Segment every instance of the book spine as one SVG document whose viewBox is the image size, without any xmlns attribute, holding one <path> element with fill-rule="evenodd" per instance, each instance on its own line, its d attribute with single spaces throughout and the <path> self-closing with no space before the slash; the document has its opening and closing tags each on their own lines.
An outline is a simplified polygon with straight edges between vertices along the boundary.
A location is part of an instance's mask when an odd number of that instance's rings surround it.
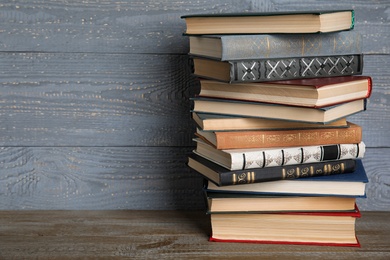
<svg viewBox="0 0 390 260">
<path fill-rule="evenodd" d="M 356 125 L 352 125 L 347 128 L 312 129 L 302 130 L 294 130 L 256 131 L 224 132 L 215 132 L 217 142 L 216 149 L 235 149 L 258 148 L 288 147 L 318 145 L 341 144 L 341 143 L 350 144 L 360 143 L 362 140 L 362 130 L 360 126 Z"/>
<path fill-rule="evenodd" d="M 280 180 L 302 178 L 347 173 L 355 172 L 356 166 L 356 160 L 343 160 L 341 161 L 337 161 L 313 163 L 302 165 L 294 165 L 279 167 L 273 167 L 265 169 L 258 168 L 258 169 L 234 171 L 221 173 L 219 186 L 235 185 Z"/>
<path fill-rule="evenodd" d="M 343 55 L 327 56 L 309 57 L 287 58 L 262 59 L 254 60 L 229 61 L 230 67 L 230 83 L 251 82 L 259 82 L 296 79 L 342 76 L 358 75 L 362 74 L 363 65 L 362 60 L 362 54 L 357 54 L 355 55 Z"/>
<path fill-rule="evenodd" d="M 336 144 L 332 145 L 310 146 L 297 147 L 256 151 L 231 153 L 231 165 L 230 170 L 241 170 L 257 168 L 263 168 L 302 164 L 321 162 L 351 159 L 359 159 L 364 157 L 365 151 L 365 142 L 361 142 L 357 144 Z"/>
<path fill-rule="evenodd" d="M 221 60 L 225 61 L 242 60 L 248 60 L 270 58 L 325 56 L 332 55 L 358 54 L 362 53 L 362 37 L 360 33 L 352 31 L 345 31 L 345 32 L 321 34 L 272 35 L 245 35 L 221 36 L 222 54 Z"/>
</svg>

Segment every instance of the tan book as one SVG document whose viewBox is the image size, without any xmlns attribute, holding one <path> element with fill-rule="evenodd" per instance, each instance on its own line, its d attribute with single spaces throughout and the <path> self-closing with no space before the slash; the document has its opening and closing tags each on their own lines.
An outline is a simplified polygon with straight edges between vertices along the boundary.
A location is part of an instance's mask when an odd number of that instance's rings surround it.
<svg viewBox="0 0 390 260">
<path fill-rule="evenodd" d="M 351 115 L 366 110 L 366 99 L 362 99 L 338 104 L 337 105 L 320 108 L 303 107 L 287 105 L 258 102 L 243 101 L 223 99 L 213 98 L 198 97 L 192 98 L 193 102 L 193 112 L 202 113 L 207 113 L 237 116 L 246 117 L 263 118 L 283 120 L 302 122 L 327 124 L 331 122 Z"/>
<path fill-rule="evenodd" d="M 200 79 L 201 86 L 199 96 L 217 98 L 250 101 L 271 103 L 298 106 L 318 108 L 329 106 L 359 99 L 369 98 L 372 91 L 372 79 L 368 76 L 345 76 L 343 77 L 334 77 L 288 80 L 257 83 L 252 82 L 248 83 L 237 83 L 233 84 L 211 80 Z"/>
<path fill-rule="evenodd" d="M 326 124 L 310 123 L 300 122 L 281 120 L 260 118 L 246 117 L 224 115 L 212 114 L 200 113 L 192 112 L 192 118 L 201 129 L 205 131 L 250 130 L 278 129 L 292 129 L 290 128 L 298 129 L 319 128 L 323 128 L 325 127 L 329 128 L 333 127 L 336 128 L 347 127 L 347 122 L 346 118 L 342 118 L 325 125 Z"/>
<path fill-rule="evenodd" d="M 317 145 L 335 144 L 339 143 L 350 144 L 360 143 L 362 140 L 362 129 L 359 125 L 348 122 L 349 127 L 345 128 L 302 129 L 280 130 L 269 130 L 247 131 L 232 131 L 210 132 L 197 129 L 197 135 L 213 145 L 218 149 L 233 149 L 256 148 L 287 147 Z"/>
<path fill-rule="evenodd" d="M 244 34 L 267 33 L 306 33 L 329 32 L 347 30 L 354 28 L 354 10 L 325 10 L 323 11 L 280 12 L 254 12 L 230 13 L 208 14 L 193 14 L 180 16 L 185 20 L 186 26 L 186 34 Z"/>
</svg>

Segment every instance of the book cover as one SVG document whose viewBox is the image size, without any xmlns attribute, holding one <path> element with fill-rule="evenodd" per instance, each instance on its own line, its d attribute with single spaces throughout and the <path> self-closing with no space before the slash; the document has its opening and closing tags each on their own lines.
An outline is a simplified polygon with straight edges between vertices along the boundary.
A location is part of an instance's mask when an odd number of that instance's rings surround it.
<svg viewBox="0 0 390 260">
<path fill-rule="evenodd" d="M 299 122 L 328 124 L 329 123 L 366 110 L 367 104 L 367 99 L 362 99 L 341 103 L 336 105 L 319 108 L 303 107 L 280 104 L 276 104 L 261 102 L 226 99 L 199 97 L 190 98 L 193 102 L 193 107 L 192 112 L 203 113 L 207 113 L 245 117 L 264 118 Z"/>
<path fill-rule="evenodd" d="M 315 177 L 326 175 L 349 173 L 354 172 L 356 168 L 356 161 L 351 159 L 347 160 L 331 161 L 327 162 L 313 163 L 275 167 L 263 168 L 256 168 L 249 170 L 244 170 L 230 171 L 213 162 L 195 154 L 191 154 L 188 159 L 188 166 L 196 171 L 219 186 L 234 185 L 239 185 L 252 183 L 272 181 L 288 179 Z"/>
<path fill-rule="evenodd" d="M 307 33 L 330 32 L 354 29 L 354 10 L 324 10 L 322 11 L 305 11 L 283 12 L 247 12 L 237 13 L 195 14 L 184 15 L 180 17 L 185 20 L 186 26 L 185 34 L 189 35 L 196 34 L 248 34 L 271 33 Z"/>
<path fill-rule="evenodd" d="M 256 213 L 279 212 L 342 212 L 355 210 L 356 198 L 352 197 L 320 196 L 295 196 L 291 195 L 287 196 L 259 195 L 234 193 L 223 193 L 205 192 L 205 195 L 207 207 L 207 214 L 232 213 Z"/>
<path fill-rule="evenodd" d="M 289 245 L 298 245 L 311 246 L 309 245 L 316 246 L 331 246 L 338 247 L 336 246 L 345 247 L 361 247 L 361 245 L 357 237 L 356 238 L 356 242 L 352 243 L 346 243 L 318 242 L 309 242 L 287 241 L 279 241 L 261 240 L 253 241 L 255 240 L 250 240 L 228 239 L 220 239 L 216 238 L 211 235 L 209 239 L 210 242 L 231 243 L 245 243 L 264 244 L 268 244 Z"/>
<path fill-rule="evenodd" d="M 262 82 L 284 80 L 307 78 L 332 77 L 341 76 L 361 75 L 363 70 L 363 54 L 354 54 L 352 55 L 320 56 L 310 57 L 277 58 L 267 59 L 266 58 L 254 60 L 226 61 L 220 61 L 211 59 L 196 57 L 192 57 L 193 64 L 192 70 L 194 75 L 203 78 L 212 79 L 230 83 L 251 82 Z"/>
<path fill-rule="evenodd" d="M 363 159 L 365 152 L 365 143 L 363 142 L 352 144 L 341 144 L 319 145 L 296 147 L 282 147 L 266 149 L 260 149 L 256 148 L 248 149 L 240 149 L 220 150 L 198 138 L 195 138 L 196 148 L 193 152 L 205 158 L 214 162 L 231 171 L 240 170 L 244 170 L 256 168 L 263 168 L 312 163 L 332 161 L 351 159 Z"/>
<path fill-rule="evenodd" d="M 320 128 L 328 127 L 329 128 L 338 128 L 347 127 L 347 122 L 346 118 L 342 118 L 338 120 L 329 123 L 325 125 L 323 124 L 313 123 L 297 122 L 282 120 L 236 116 L 230 115 L 214 114 L 200 113 L 192 112 L 192 118 L 199 128 L 204 131 L 224 131 L 247 130 L 282 129 L 297 129 Z"/>
<path fill-rule="evenodd" d="M 235 149 L 258 148 L 288 147 L 305 146 L 337 144 L 337 143 L 354 144 L 362 142 L 362 129 L 359 125 L 349 122 L 348 123 L 349 127 L 345 128 L 333 128 L 309 129 L 273 130 L 236 131 L 225 131 L 207 132 L 197 129 L 196 135 L 214 145 L 216 149 Z"/>
<path fill-rule="evenodd" d="M 282 195 L 314 196 L 340 196 L 361 197 L 365 197 L 365 187 L 368 182 L 368 178 L 365 170 L 363 164 L 360 159 L 356 159 L 356 170 L 352 173 L 321 176 L 314 178 L 301 178 L 289 180 L 283 180 L 240 185 L 218 186 L 211 181 L 205 179 L 205 186 L 204 188 L 206 192 L 240 193 L 247 194 L 259 194 Z"/>
<path fill-rule="evenodd" d="M 190 46 L 190 54 L 194 56 L 200 56 L 218 59 L 223 61 L 248 60 L 270 58 L 303 57 L 340 55 L 351 54 L 358 54 L 362 53 L 362 35 L 354 30 L 334 33 L 320 34 L 267 34 L 245 35 L 213 35 L 189 36 Z"/>
<path fill-rule="evenodd" d="M 368 76 L 342 76 L 338 77 L 332 77 L 288 80 L 257 83 L 227 83 L 218 81 L 202 79 L 200 81 L 200 91 L 198 96 L 203 97 L 237 100 L 260 102 L 299 106 L 316 108 L 320 108 L 360 99 L 365 99 L 370 97 L 372 90 L 372 79 Z"/>
<path fill-rule="evenodd" d="M 254 213 L 250 214 L 246 213 L 233 213 L 210 214 L 212 230 L 210 237 L 210 241 L 219 242 L 268 243 L 293 244 L 309 245 L 346 246 L 360 246 L 359 242 L 356 236 L 355 227 L 356 219 L 362 216 L 357 206 L 355 206 L 355 211 L 335 212 L 291 212 L 269 213 Z"/>
</svg>

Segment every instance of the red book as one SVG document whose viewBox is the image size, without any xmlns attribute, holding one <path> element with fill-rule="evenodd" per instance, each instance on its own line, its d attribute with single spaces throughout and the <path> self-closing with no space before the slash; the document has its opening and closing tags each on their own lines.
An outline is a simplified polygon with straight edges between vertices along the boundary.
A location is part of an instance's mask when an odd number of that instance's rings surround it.
<svg viewBox="0 0 390 260">
<path fill-rule="evenodd" d="M 248 101 L 280 104 L 305 107 L 320 108 L 337 104 L 370 97 L 372 90 L 372 79 L 368 76 L 342 76 L 340 77 L 332 77 L 275 81 L 259 83 L 226 83 L 217 81 L 202 79 L 200 80 L 201 88 L 199 95 L 201 97 L 206 97 Z"/>
<path fill-rule="evenodd" d="M 332 212 L 291 212 L 251 214 L 250 213 L 234 214 L 211 214 L 212 234 L 209 241 L 218 242 L 258 243 L 271 244 L 286 244 L 309 245 L 340 246 L 360 247 L 360 244 L 356 236 L 355 227 L 356 218 L 362 217 L 356 205 L 355 211 Z"/>
</svg>

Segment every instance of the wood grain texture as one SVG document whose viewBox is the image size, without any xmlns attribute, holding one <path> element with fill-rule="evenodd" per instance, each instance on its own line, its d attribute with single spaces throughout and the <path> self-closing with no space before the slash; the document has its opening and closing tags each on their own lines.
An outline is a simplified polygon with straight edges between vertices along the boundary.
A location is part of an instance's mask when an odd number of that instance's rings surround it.
<svg viewBox="0 0 390 260">
<path fill-rule="evenodd" d="M 191 152 L 191 148 L 149 147 L 2 147 L 0 151 L 0 163 L 2 170 L 0 177 L 0 210 L 11 210 L 32 209 L 36 210 L 65 209 L 73 210 L 92 209 L 181 209 L 192 210 L 205 208 L 203 193 L 202 176 L 186 167 L 187 155 Z M 390 148 L 369 148 L 363 160 L 369 179 L 366 190 L 367 198 L 358 199 L 358 204 L 361 210 L 388 210 L 390 199 L 388 188 L 390 184 L 390 161 L 383 162 L 383 158 L 390 158 Z"/>
<path fill-rule="evenodd" d="M 356 30 L 364 33 L 364 53 L 389 54 L 390 50 L 389 46 L 381 44 L 384 39 L 388 42 L 390 35 L 389 16 L 388 12 L 390 6 L 387 0 L 375 1 L 328 1 L 319 5 L 319 1 L 297 1 L 271 0 L 209 1 L 171 1 L 167 0 L 151 1 L 81 1 L 72 0 L 62 4 L 56 1 L 28 0 L 20 1 L 2 1 L 0 11 L 0 22 L 2 26 L 0 34 L 4 36 L 0 42 L 0 51 L 45 52 L 89 52 L 124 53 L 188 53 L 188 45 L 181 35 L 185 28 L 185 22 L 179 17 L 186 14 L 232 12 L 310 10 L 337 9 L 348 9 L 352 7 L 356 10 Z"/>
<path fill-rule="evenodd" d="M 192 76 L 187 55 L 98 54 L 40 53 L 0 53 L 0 121 L 7 123 L 0 125 L 0 144 L 4 146 L 120 146 L 190 146 L 194 125 L 190 117 L 191 103 L 188 99 L 198 93 L 199 86 L 196 79 Z M 389 73 L 385 74 L 381 68 L 390 67 L 390 55 L 367 55 L 364 59 L 364 74 L 373 77 L 373 92 L 366 111 L 350 117 L 351 122 L 360 124 L 363 128 L 363 136 L 367 146 L 390 146 L 388 131 L 390 116 Z"/>
<path fill-rule="evenodd" d="M 368 198 L 359 200 L 359 206 L 364 210 L 390 210 L 389 173 L 390 144 L 389 91 L 390 74 L 387 69 L 390 65 L 390 4 L 387 0 L 373 1 L 341 1 L 231 0 L 172 1 L 168 0 L 149 1 L 109 1 L 95 0 L 79 1 L 7 0 L 0 3 L 0 209 L 199 209 L 204 206 L 201 187 L 202 179 L 185 166 L 186 156 L 193 147 L 192 139 L 194 128 L 189 112 L 191 105 L 187 99 L 197 93 L 198 84 L 190 72 L 188 61 L 188 39 L 182 35 L 186 24 L 179 16 L 196 13 L 249 12 L 338 9 L 354 8 L 356 13 L 355 30 L 363 34 L 364 74 L 373 77 L 374 86 L 367 111 L 350 117 L 350 121 L 363 126 L 363 139 L 369 148 L 364 160 L 370 180 L 367 191 Z M 139 248 L 158 242 L 145 240 Z M 38 247 L 27 249 L 33 253 L 38 251 Z M 53 253 L 62 249 L 53 247 Z M 13 248 L 18 252 L 24 248 Z"/>
<path fill-rule="evenodd" d="M 32 211 L 1 211 L 0 216 L 0 259 L 24 259 L 28 258 L 49 259 L 197 259 L 325 259 L 388 259 L 390 255 L 390 237 L 389 212 L 362 212 L 362 217 L 357 220 L 356 227 L 357 236 L 361 244 L 361 248 L 317 246 L 276 245 L 208 242 L 208 237 L 210 233 L 210 218 L 201 211 Z"/>
</svg>

